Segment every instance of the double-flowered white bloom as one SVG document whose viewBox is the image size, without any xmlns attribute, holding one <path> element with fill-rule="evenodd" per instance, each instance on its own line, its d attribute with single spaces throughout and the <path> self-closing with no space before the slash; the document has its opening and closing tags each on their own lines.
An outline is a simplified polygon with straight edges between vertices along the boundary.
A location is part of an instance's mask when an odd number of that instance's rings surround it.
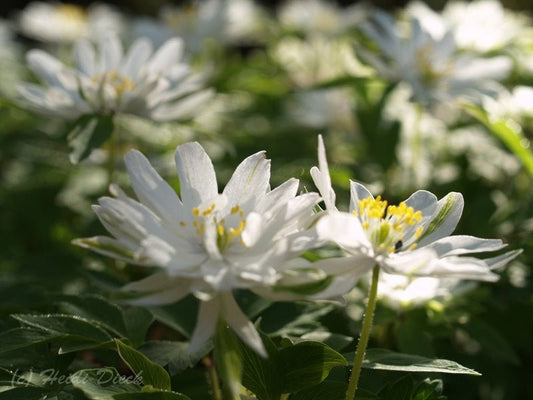
<svg viewBox="0 0 533 400">
<path fill-rule="evenodd" d="M 126 286 L 124 290 L 137 292 L 141 296 L 134 302 L 147 305 L 172 303 L 191 293 L 201 300 L 197 323 L 191 339 L 190 351 L 196 350 L 213 335 L 218 319 L 223 319 L 244 341 L 261 354 L 266 354 L 262 343 L 253 325 L 239 308 L 232 294 L 232 290 L 242 288 L 251 290 L 263 295 L 269 293 L 283 295 L 283 291 L 292 286 L 298 286 L 309 289 L 309 284 L 330 282 L 323 272 L 298 256 L 320 244 L 313 223 L 317 217 L 312 208 L 321 200 L 317 193 L 297 194 L 299 180 L 291 179 L 270 191 L 270 162 L 262 151 L 246 158 L 237 168 L 223 191 L 219 193 L 214 168 L 208 156 L 197 142 L 177 146 L 175 158 L 180 185 L 180 196 L 161 178 L 139 151 L 130 151 L 124 158 L 138 201 L 126 196 L 116 185 L 110 188 L 115 198 L 103 197 L 93 209 L 105 227 L 113 237 L 102 236 L 76 240 L 76 244 L 129 263 L 150 267 L 161 267 L 160 271 Z M 330 288 L 320 286 L 324 296 L 339 295 L 348 289 L 339 284 Z"/>
<path fill-rule="evenodd" d="M 337 259 L 338 268 L 343 264 L 347 275 L 354 271 L 369 270 L 375 265 L 379 265 L 386 273 L 413 276 L 424 276 L 493 281 L 499 279 L 493 270 L 504 265 L 521 251 L 511 251 L 495 257 L 481 259 L 471 256 L 471 254 L 497 251 L 506 246 L 499 239 L 485 239 L 463 235 L 450 236 L 460 219 L 463 208 L 463 196 L 459 193 L 453 191 L 440 200 L 432 193 L 422 190 L 417 191 L 406 200 L 398 205 L 389 205 L 379 196 L 375 198 L 364 186 L 356 182 L 351 181 L 351 204 L 349 213 L 338 211 L 335 207 L 335 195 L 331 186 L 324 145 L 320 137 L 319 142 L 319 167 L 313 167 L 311 173 L 314 181 L 324 199 L 329 215 L 321 218 L 317 225 L 318 234 L 335 242 L 350 255 L 346 257 Z"/>
<path fill-rule="evenodd" d="M 202 103 L 212 95 L 210 90 L 202 90 L 204 77 L 193 74 L 188 64 L 182 60 L 183 54 L 183 44 L 179 38 L 173 38 L 164 43 L 155 53 L 150 41 L 143 38 L 136 40 L 125 54 L 122 44 L 116 35 L 111 34 L 100 40 L 97 52 L 90 42 L 83 40 L 77 42 L 74 52 L 76 68 L 68 67 L 56 58 L 41 50 L 31 50 L 27 55 L 28 65 L 47 86 L 41 86 L 27 83 L 19 85 L 19 92 L 28 107 L 42 114 L 71 119 L 90 113 L 127 113 L 150 118 L 154 120 L 173 120 L 191 117 Z"/>
<path fill-rule="evenodd" d="M 381 77 L 393 82 L 406 82 L 411 88 L 415 101 L 425 104 L 446 101 L 453 101 L 459 98 L 478 99 L 481 93 L 493 93 L 496 82 L 506 78 L 511 72 L 512 64 L 510 59 L 503 56 L 488 58 L 482 58 L 472 54 L 463 54 L 458 51 L 453 30 L 435 31 L 420 14 L 409 16 L 408 26 L 404 26 L 387 13 L 375 10 L 371 20 L 363 25 L 363 31 L 375 42 L 379 49 L 379 54 L 361 48 L 358 54 L 373 66 Z"/>
</svg>

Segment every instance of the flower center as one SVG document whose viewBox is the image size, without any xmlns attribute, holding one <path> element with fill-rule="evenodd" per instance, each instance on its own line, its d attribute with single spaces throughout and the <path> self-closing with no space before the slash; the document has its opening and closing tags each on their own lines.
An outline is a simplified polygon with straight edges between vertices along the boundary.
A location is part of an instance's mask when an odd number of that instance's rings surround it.
<svg viewBox="0 0 533 400">
<path fill-rule="evenodd" d="M 398 205 L 387 205 L 387 201 L 381 199 L 380 195 L 374 199 L 370 197 L 358 201 L 358 211 L 354 210 L 353 214 L 360 219 L 363 228 L 366 232 L 375 250 L 381 253 L 385 252 L 390 253 L 396 252 L 402 249 L 404 237 L 417 224 L 421 221 L 422 217 L 421 211 L 416 211 L 404 202 L 402 202 Z M 416 240 L 422 235 L 423 227 L 419 225 L 413 233 Z M 416 243 L 412 243 L 407 250 L 411 250 L 416 247 Z"/>
<path fill-rule="evenodd" d="M 103 74 L 98 75 L 92 78 L 93 82 L 98 83 L 103 81 L 104 85 L 108 85 L 112 87 L 115 91 L 118 97 L 124 92 L 127 91 L 131 91 L 135 89 L 135 84 L 128 76 L 123 76 L 116 71 L 110 71 Z"/>
<path fill-rule="evenodd" d="M 439 66 L 435 65 L 435 63 L 431 59 L 435 52 L 435 50 L 431 45 L 426 45 L 419 48 L 416 52 L 416 65 L 420 75 L 421 80 L 425 85 L 430 86 L 438 80 L 439 80 L 448 74 L 450 70 L 450 62 L 443 63 Z"/>
<path fill-rule="evenodd" d="M 215 203 L 212 203 L 211 205 L 203 210 L 197 207 L 192 209 L 193 220 L 192 224 L 196 234 L 203 235 L 206 228 L 206 220 L 211 220 L 214 224 L 217 235 L 216 239 L 219 250 L 223 251 L 238 238 L 238 243 L 244 244 L 242 240 L 241 235 L 246 225 L 246 222 L 244 216 L 244 212 L 239 205 L 236 205 L 230 209 L 230 213 L 223 218 L 219 219 L 220 216 Z M 180 226 L 187 226 L 185 222 L 181 221 Z"/>
<path fill-rule="evenodd" d="M 56 9 L 59 16 L 70 23 L 75 22 L 83 23 L 87 18 L 86 14 L 83 8 L 79 6 L 74 4 L 60 3 Z"/>
</svg>

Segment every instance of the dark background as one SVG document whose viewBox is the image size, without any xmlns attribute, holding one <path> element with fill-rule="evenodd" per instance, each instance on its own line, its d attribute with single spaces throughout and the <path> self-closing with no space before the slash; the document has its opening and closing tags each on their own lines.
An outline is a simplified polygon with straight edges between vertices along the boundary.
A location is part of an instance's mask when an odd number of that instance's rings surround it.
<svg viewBox="0 0 533 400">
<path fill-rule="evenodd" d="M 187 4 L 191 1 L 176 1 L 154 0 L 149 1 L 143 0 L 130 0 L 126 1 L 114 0 L 104 1 L 104 3 L 113 4 L 123 11 L 128 13 L 150 15 L 156 15 L 158 10 L 164 4 Z M 22 9 L 32 0 L 2 0 L 0 3 L 0 14 L 4 17 L 8 17 L 18 10 Z M 510 9 L 533 11 L 533 0 L 503 0 L 500 2 Z M 396 1 L 378 0 L 367 2 L 380 7 L 390 9 L 401 7 L 408 3 L 408 1 Z M 256 2 L 272 9 L 284 1 L 282 0 L 264 0 Z M 425 2 L 435 9 L 441 8 L 447 1 L 444 0 L 431 0 Z M 71 0 L 67 3 L 78 4 L 84 6 L 89 5 L 95 1 Z M 338 0 L 337 4 L 345 5 L 357 3 L 359 1 L 347 0 Z"/>
</svg>

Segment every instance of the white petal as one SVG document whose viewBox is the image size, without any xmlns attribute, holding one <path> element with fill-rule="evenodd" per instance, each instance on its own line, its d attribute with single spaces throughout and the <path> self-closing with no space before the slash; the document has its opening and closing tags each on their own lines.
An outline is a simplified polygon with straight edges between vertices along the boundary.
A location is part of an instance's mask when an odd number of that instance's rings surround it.
<svg viewBox="0 0 533 400">
<path fill-rule="evenodd" d="M 511 261 L 523 252 L 522 249 L 520 249 L 516 250 L 510 251 L 498 256 L 482 260 L 492 269 L 492 270 L 500 268 L 507 264 L 507 263 Z"/>
<path fill-rule="evenodd" d="M 263 218 L 261 214 L 254 212 L 252 212 L 247 215 L 246 219 L 245 228 L 242 233 L 241 237 L 246 247 L 250 247 L 254 246 L 260 239 L 264 222 Z"/>
<path fill-rule="evenodd" d="M 116 34 L 109 34 L 101 38 L 99 43 L 101 59 L 101 63 L 100 67 L 102 72 L 116 71 L 119 69 L 123 56 L 123 48 L 122 44 L 120 40 Z"/>
<path fill-rule="evenodd" d="M 356 210 L 359 214 L 359 209 L 358 202 L 369 197 L 373 199 L 373 196 L 364 185 L 354 181 L 350 181 L 350 210 Z"/>
<path fill-rule="evenodd" d="M 86 40 L 81 40 L 76 43 L 74 51 L 75 53 L 76 64 L 79 70 L 88 76 L 91 77 L 96 74 L 96 58 L 94 49 L 92 45 Z"/>
<path fill-rule="evenodd" d="M 421 237 L 418 241 L 418 246 L 422 247 L 441 238 L 448 236 L 454 231 L 460 219 L 463 210 L 464 202 L 462 194 L 457 192 L 451 192 L 442 199 L 438 201 L 436 210 L 433 214 L 430 221 L 428 221 L 423 232 Z"/>
<path fill-rule="evenodd" d="M 179 176 L 181 197 L 185 208 L 191 210 L 203 202 L 214 198 L 218 193 L 217 181 L 213 165 L 209 157 L 203 148 L 196 142 L 190 142 L 177 147 L 175 154 L 176 167 Z"/>
<path fill-rule="evenodd" d="M 198 351 L 214 334 L 220 314 L 221 305 L 219 295 L 208 301 L 201 301 L 200 303 L 197 320 L 194 330 L 191 337 L 188 352 L 192 354 Z"/>
<path fill-rule="evenodd" d="M 149 67 L 149 71 L 153 73 L 165 72 L 169 68 L 178 63 L 180 57 L 181 57 L 183 49 L 183 43 L 181 39 L 177 38 L 172 38 L 163 44 L 156 52 L 152 58 Z"/>
<path fill-rule="evenodd" d="M 265 159 L 265 152 L 262 151 L 248 157 L 239 164 L 223 191 L 223 195 L 227 196 L 228 202 L 227 207 L 230 208 L 239 205 L 245 209 L 255 204 L 247 205 L 248 201 L 264 196 L 269 188 L 270 172 L 270 160 Z"/>
<path fill-rule="evenodd" d="M 259 203 L 255 206 L 255 211 L 260 214 L 267 213 L 274 213 L 276 208 L 280 207 L 287 203 L 288 201 L 296 196 L 299 184 L 298 179 L 292 178 L 282 184 L 269 192 L 259 200 Z"/>
<path fill-rule="evenodd" d="M 264 358 L 268 357 L 266 350 L 258 333 L 254 326 L 251 322 L 241 310 L 233 297 L 232 293 L 224 293 L 220 295 L 222 303 L 222 315 L 225 320 L 232 329 L 247 345 Z"/>
<path fill-rule="evenodd" d="M 464 254 L 469 253 L 496 251 L 506 246 L 500 239 L 484 239 L 471 236 L 461 235 L 455 235 L 442 238 L 434 242 L 426 247 L 436 251 L 439 257 Z"/>
<path fill-rule="evenodd" d="M 137 197 L 166 223 L 177 227 L 182 220 L 185 219 L 183 207 L 181 202 L 174 190 L 166 183 L 154 169 L 144 155 L 136 150 L 132 150 L 126 154 L 125 161 L 132 185 Z"/>
<path fill-rule="evenodd" d="M 133 43 L 129 49 L 124 63 L 122 67 L 122 73 L 130 77 L 134 80 L 138 79 L 138 75 L 142 70 L 144 65 L 150 57 L 153 50 L 151 42 L 145 38 L 140 38 Z"/>
<path fill-rule="evenodd" d="M 320 238 L 332 241 L 348 251 L 356 251 L 363 247 L 370 248 L 371 246 L 367 236 L 359 220 L 359 219 L 348 213 L 339 212 L 325 214 L 317 223 L 317 231 Z"/>
<path fill-rule="evenodd" d="M 144 279 L 139 281 L 133 282 L 121 288 L 122 291 L 135 292 L 144 292 L 146 294 L 134 299 L 127 300 L 127 303 L 133 305 L 142 305 L 147 306 L 168 304 L 176 302 L 180 300 L 189 294 L 190 282 L 185 279 L 171 279 L 166 272 L 160 272 L 151 275 Z"/>
<path fill-rule="evenodd" d="M 328 210 L 336 210 L 335 203 L 336 195 L 332 187 L 327 160 L 324 143 L 321 135 L 318 135 L 318 155 L 319 167 L 313 167 L 310 172 L 314 182 L 319 191 Z"/>
</svg>

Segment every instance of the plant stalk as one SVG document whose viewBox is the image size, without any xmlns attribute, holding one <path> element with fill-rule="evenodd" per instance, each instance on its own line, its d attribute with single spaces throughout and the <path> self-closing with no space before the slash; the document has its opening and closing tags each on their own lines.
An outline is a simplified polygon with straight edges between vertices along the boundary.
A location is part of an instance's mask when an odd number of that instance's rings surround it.
<svg viewBox="0 0 533 400">
<path fill-rule="evenodd" d="M 220 387 L 220 383 L 216 369 L 216 368 L 212 359 L 206 356 L 203 360 L 203 364 L 206 366 L 211 384 L 213 395 L 214 400 L 223 400 L 222 392 Z"/>
<path fill-rule="evenodd" d="M 355 353 L 353 367 L 346 395 L 346 400 L 354 400 L 355 394 L 357 388 L 363 361 L 368 342 L 373 321 L 373 317 L 377 298 L 377 291 L 380 265 L 374 265 L 371 286 L 369 292 L 369 296 L 359 340 Z"/>
</svg>

